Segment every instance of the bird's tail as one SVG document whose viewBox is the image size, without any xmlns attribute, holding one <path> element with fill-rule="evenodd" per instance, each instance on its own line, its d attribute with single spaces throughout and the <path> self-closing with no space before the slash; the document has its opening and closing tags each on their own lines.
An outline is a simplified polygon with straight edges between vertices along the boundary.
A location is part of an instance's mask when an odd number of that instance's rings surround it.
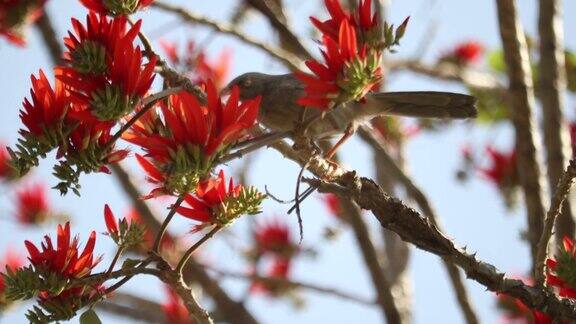
<svg viewBox="0 0 576 324">
<path fill-rule="evenodd" d="M 366 96 L 367 102 L 355 108 L 355 113 L 361 114 L 360 119 L 368 119 L 382 115 L 390 115 L 423 118 L 439 118 L 462 119 L 476 117 L 477 113 L 475 105 L 476 99 L 468 95 L 444 92 L 387 92 L 383 93 L 374 93 Z"/>
</svg>

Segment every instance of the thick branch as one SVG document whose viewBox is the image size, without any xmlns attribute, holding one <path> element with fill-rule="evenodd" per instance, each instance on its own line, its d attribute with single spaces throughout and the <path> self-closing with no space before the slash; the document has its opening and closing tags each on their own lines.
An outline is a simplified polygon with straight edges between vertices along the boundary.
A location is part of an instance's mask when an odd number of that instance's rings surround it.
<svg viewBox="0 0 576 324">
<path fill-rule="evenodd" d="M 418 205 L 423 214 L 427 217 L 436 228 L 441 229 L 437 216 L 429 201 L 424 193 L 412 180 L 394 161 L 387 152 L 382 143 L 366 128 L 359 128 L 359 134 L 374 150 L 379 157 L 380 166 L 384 168 L 389 176 L 394 177 L 397 181 L 403 185 L 408 194 Z M 479 323 L 476 313 L 472 306 L 461 275 L 457 267 L 447 260 L 443 260 L 443 263 L 449 276 L 450 281 L 454 290 L 458 303 L 468 324 L 474 324 Z"/>
<path fill-rule="evenodd" d="M 545 276 L 545 261 L 547 257 L 549 241 L 553 233 L 553 227 L 564 203 L 576 176 L 576 160 L 572 159 L 570 162 L 566 170 L 563 174 L 556 188 L 549 211 L 548 211 L 543 230 L 538 246 L 537 261 L 535 269 L 534 277 L 537 285 L 543 285 Z"/>
<path fill-rule="evenodd" d="M 290 53 L 262 42 L 255 40 L 248 36 L 238 31 L 237 29 L 220 22 L 217 22 L 208 18 L 189 11 L 184 8 L 159 1 L 155 1 L 152 6 L 161 10 L 173 13 L 179 16 L 180 18 L 189 23 L 205 25 L 221 33 L 228 34 L 249 45 L 253 46 L 262 50 L 286 65 L 286 66 L 292 70 L 299 70 L 300 64 L 299 60 L 293 57 Z"/>
<path fill-rule="evenodd" d="M 349 172 L 328 162 L 320 157 L 312 157 L 306 154 L 296 151 L 282 141 L 271 146 L 287 157 L 302 165 L 310 160 L 308 170 L 323 180 L 306 180 L 311 184 L 319 188 L 321 192 L 331 192 L 346 198 L 352 198 L 362 209 L 371 210 L 383 227 L 395 232 L 405 241 L 413 244 L 419 248 L 439 256 L 463 269 L 468 277 L 476 281 L 492 291 L 506 294 L 519 299 L 529 307 L 546 312 L 556 318 L 576 318 L 576 307 L 574 303 L 566 299 L 561 300 L 550 291 L 525 285 L 519 280 L 504 278 L 504 274 L 492 265 L 476 259 L 475 255 L 468 254 L 462 249 L 455 246 L 428 218 L 424 218 L 415 211 L 398 200 L 387 196 L 376 183 L 368 178 L 357 178 L 354 172 Z"/>
<path fill-rule="evenodd" d="M 539 20 L 538 24 L 540 37 L 540 60 L 538 72 L 539 86 L 538 92 L 542 107 L 542 125 L 544 136 L 549 187 L 554 188 L 560 179 L 564 167 L 570 155 L 570 139 L 568 129 L 562 115 L 562 109 L 564 105 L 564 99 L 563 94 L 566 90 L 565 59 L 563 40 L 562 0 L 539 0 Z M 575 232 L 575 221 L 570 202 L 566 201 L 563 205 L 562 212 L 557 220 L 556 233 L 558 240 L 565 236 L 573 237 Z"/>
<path fill-rule="evenodd" d="M 542 232 L 543 222 L 545 214 L 542 185 L 542 174 L 538 159 L 537 148 L 539 137 L 533 122 L 533 116 L 535 104 L 531 69 L 525 35 L 518 17 L 515 0 L 497 0 L 498 15 L 500 31 L 509 81 L 509 88 L 513 122 L 516 133 L 516 145 L 519 174 L 527 208 L 528 226 L 528 238 L 530 245 L 533 265 L 536 259 L 537 244 Z"/>
</svg>

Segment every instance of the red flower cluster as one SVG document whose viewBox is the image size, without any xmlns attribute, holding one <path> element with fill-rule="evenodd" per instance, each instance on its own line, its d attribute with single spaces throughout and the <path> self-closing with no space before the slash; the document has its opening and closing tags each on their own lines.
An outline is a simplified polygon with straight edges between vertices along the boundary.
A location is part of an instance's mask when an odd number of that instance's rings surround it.
<svg viewBox="0 0 576 324">
<path fill-rule="evenodd" d="M 190 315 L 187 309 L 183 303 L 180 297 L 167 285 L 166 289 L 168 300 L 162 304 L 162 308 L 166 317 L 165 324 L 194 324 L 195 322 Z"/>
<path fill-rule="evenodd" d="M 383 29 L 376 14 L 372 14 L 372 0 L 361 0 L 356 13 L 352 14 L 345 11 L 338 0 L 325 0 L 325 4 L 330 14 L 330 19 L 321 21 L 311 16 L 311 21 L 322 33 L 322 44 L 325 49 L 321 51 L 325 63 L 321 63 L 315 60 L 309 60 L 305 62 L 314 75 L 299 72 L 295 74 L 305 85 L 306 95 L 298 100 L 298 104 L 305 106 L 309 106 L 325 110 L 349 101 L 357 101 L 363 98 L 382 78 L 380 66 L 382 51 L 398 43 L 405 30 L 408 19 L 397 29 L 396 36 L 392 38 L 392 27 L 388 30 Z"/>
<path fill-rule="evenodd" d="M 135 109 L 139 102 L 146 94 L 150 88 L 154 78 L 154 68 L 158 58 L 152 57 L 144 67 L 142 53 L 138 46 L 134 47 L 133 42 L 140 29 L 141 21 L 137 22 L 131 29 L 127 31 L 127 22 L 125 17 L 114 18 L 110 20 L 104 16 L 98 16 L 91 12 L 87 17 L 87 29 L 76 20 L 72 20 L 77 36 L 70 34 L 65 42 L 69 50 L 65 56 L 70 63 L 72 67 L 61 67 L 56 70 L 57 77 L 66 83 L 72 90 L 75 102 L 81 103 L 83 110 L 75 114 L 77 119 L 84 120 L 96 119 L 100 121 L 115 121 Z"/>
<path fill-rule="evenodd" d="M 254 237 L 257 249 L 259 255 L 267 254 L 271 254 L 277 257 L 279 256 L 289 259 L 298 249 L 297 244 L 292 241 L 289 228 L 286 224 L 277 219 L 260 225 L 255 229 Z"/>
<path fill-rule="evenodd" d="M 569 124 L 569 129 L 571 142 L 572 156 L 572 157 L 576 157 L 576 122 L 573 122 Z"/>
<path fill-rule="evenodd" d="M 0 36 L 4 36 L 10 43 L 20 46 L 24 46 L 26 44 L 26 40 L 24 34 L 26 28 L 43 15 L 43 8 L 46 0 L 4 0 L 0 2 Z"/>
<path fill-rule="evenodd" d="M 160 185 L 160 187 L 154 190 L 151 196 L 155 196 L 161 194 L 186 193 L 194 190 L 200 178 L 206 177 L 219 157 L 226 153 L 231 147 L 235 143 L 246 134 L 247 130 L 253 126 L 257 118 L 260 98 L 239 103 L 239 91 L 237 87 L 233 88 L 226 104 L 219 98 L 213 83 L 209 81 L 206 85 L 207 93 L 207 105 L 200 104 L 195 96 L 187 92 L 183 92 L 170 96 L 167 104 L 160 102 L 159 111 L 153 109 L 149 111 L 133 125 L 130 132 L 125 133 L 124 139 L 143 148 L 147 152 L 146 156 L 152 159 L 154 164 L 141 157 L 137 156 L 139 162 L 149 176 L 152 183 Z"/>
<path fill-rule="evenodd" d="M 445 55 L 440 59 L 443 61 L 447 61 L 462 66 L 471 64 L 476 62 L 482 56 L 484 49 L 481 43 L 472 40 L 464 42 L 458 44 L 449 54 Z"/>
<path fill-rule="evenodd" d="M 569 237 L 564 237 L 562 247 L 559 253 L 556 257 L 556 259 L 549 259 L 546 261 L 547 269 L 547 275 L 546 280 L 548 284 L 559 288 L 559 295 L 563 297 L 576 298 L 576 248 L 573 241 Z"/>
<path fill-rule="evenodd" d="M 176 66 L 195 83 L 200 83 L 204 80 L 212 80 L 217 88 L 220 89 L 224 86 L 230 70 L 231 58 L 231 51 L 226 49 L 221 52 L 216 60 L 212 61 L 208 61 L 206 54 L 201 48 L 197 49 L 195 43 L 189 39 L 182 55 L 178 53 L 178 47 L 176 43 L 161 40 L 160 44 L 167 56 L 170 63 Z"/>
<path fill-rule="evenodd" d="M 509 153 L 505 153 L 498 150 L 491 146 L 487 146 L 486 151 L 491 161 L 491 166 L 488 168 L 479 168 L 479 170 L 483 176 L 501 188 L 514 186 L 518 183 L 517 170 L 517 157 L 515 149 Z"/>
<path fill-rule="evenodd" d="M 142 252 L 146 253 L 152 249 L 155 237 L 153 233 L 148 229 L 146 225 L 143 221 L 141 216 L 136 208 L 129 209 L 124 218 L 129 222 L 138 225 L 145 230 L 142 237 L 141 244 L 137 248 Z M 173 237 L 169 233 L 165 233 L 162 238 L 161 247 L 163 249 L 169 249 L 173 247 L 175 242 Z"/>
<path fill-rule="evenodd" d="M 338 198 L 335 194 L 331 193 L 326 194 L 322 195 L 322 201 L 330 214 L 338 218 L 340 218 L 342 214 L 341 215 L 342 212 L 340 202 Z"/>
<path fill-rule="evenodd" d="M 80 0 L 81 3 L 88 9 L 103 15 L 127 15 L 143 9 L 151 4 L 155 0 Z"/>
<path fill-rule="evenodd" d="M 218 177 L 202 181 L 198 184 L 194 195 L 190 194 L 186 195 L 184 200 L 189 207 L 178 207 L 176 212 L 185 217 L 202 223 L 194 227 L 193 232 L 195 232 L 211 225 L 224 226 L 243 214 L 255 214 L 259 212 L 259 205 L 263 198 L 261 194 L 255 192 L 251 194 L 249 189 L 244 188 L 242 185 L 235 185 L 231 177 L 227 185 L 224 172 L 220 171 Z"/>
<path fill-rule="evenodd" d="M 0 273 L 4 273 L 4 272 L 8 267 L 12 272 L 19 268 L 23 265 L 23 261 L 20 255 L 15 253 L 10 250 L 8 250 L 4 257 L 0 261 Z M 8 302 L 5 297 L 6 285 L 4 281 L 4 277 L 0 274 L 0 312 L 7 306 Z"/>
<path fill-rule="evenodd" d="M 251 292 L 258 293 L 264 293 L 270 296 L 279 296 L 286 291 L 286 286 L 281 284 L 275 284 L 275 283 L 257 279 L 252 282 L 252 284 L 250 288 Z M 274 259 L 266 273 L 266 278 L 277 279 L 288 279 L 291 265 L 290 260 L 280 258 Z"/>
<path fill-rule="evenodd" d="M 58 225 L 57 230 L 57 245 L 54 246 L 49 236 L 46 236 L 40 250 L 32 243 L 26 240 L 25 244 L 29 254 L 29 260 L 37 272 L 47 276 L 53 275 L 63 279 L 74 279 L 83 278 L 90 275 L 92 269 L 101 261 L 101 257 L 94 258 L 93 251 L 95 246 L 96 234 L 93 230 L 83 250 L 80 254 L 78 237 L 71 239 L 70 226 L 68 222 L 64 226 Z M 91 287 L 76 287 L 64 290 L 56 295 L 46 291 L 41 291 L 39 295 L 41 303 L 56 300 L 65 300 L 70 297 L 90 296 L 100 289 L 99 285 Z"/>
<path fill-rule="evenodd" d="M 264 275 L 269 278 L 288 279 L 289 273 L 293 259 L 300 251 L 298 245 L 292 240 L 290 230 L 286 223 L 276 219 L 257 226 L 254 232 L 254 238 L 255 246 L 253 252 L 252 267 L 256 273 L 260 265 L 264 264 L 266 268 Z M 254 280 L 251 287 L 251 291 L 256 292 L 262 292 L 272 296 L 279 296 L 286 291 L 285 287 L 269 281 L 261 280 Z"/>
<path fill-rule="evenodd" d="M 54 215 L 52 215 L 48 198 L 48 187 L 38 183 L 23 188 L 17 191 L 16 204 L 16 218 L 19 223 L 26 225 L 38 224 L 43 222 Z"/>
<path fill-rule="evenodd" d="M 129 30 L 126 17 L 108 18 L 91 12 L 87 17 L 86 27 L 77 20 L 72 20 L 75 33 L 69 32 L 65 40 L 67 51 L 64 56 L 69 66 L 55 67 L 56 80 L 54 90 L 42 70 L 38 79 L 32 75 L 31 100 L 25 99 L 21 113 L 21 119 L 27 129 L 19 131 L 24 139 L 24 143 L 14 155 L 16 159 L 15 166 L 21 176 L 38 163 L 38 157 L 43 157 L 54 148 L 58 148 L 57 158 L 65 158 L 55 169 L 55 175 L 63 181 L 58 187 L 64 193 L 70 188 L 76 191 L 79 173 L 83 172 L 106 171 L 105 164 L 117 162 L 127 156 L 128 150 L 114 150 L 111 131 L 120 118 L 133 111 L 139 104 L 150 88 L 154 77 L 153 71 L 156 63 L 156 57 L 151 58 L 144 66 L 141 49 L 132 45 L 140 29 L 140 20 Z"/>
</svg>

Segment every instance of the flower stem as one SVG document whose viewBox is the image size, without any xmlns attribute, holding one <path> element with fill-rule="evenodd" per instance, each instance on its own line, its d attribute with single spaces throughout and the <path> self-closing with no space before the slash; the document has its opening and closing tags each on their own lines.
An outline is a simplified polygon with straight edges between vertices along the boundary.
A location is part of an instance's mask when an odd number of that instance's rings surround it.
<svg viewBox="0 0 576 324">
<path fill-rule="evenodd" d="M 193 253 L 194 252 L 205 242 L 217 233 L 222 227 L 220 226 L 216 226 L 197 242 L 187 250 L 179 262 L 176 268 L 176 273 L 181 276 L 184 267 L 190 258 Z"/>
<path fill-rule="evenodd" d="M 119 247 L 108 269 L 106 273 L 106 276 L 109 276 L 112 272 L 116 264 L 124 250 L 124 248 L 120 247 Z"/>
<path fill-rule="evenodd" d="M 162 239 L 166 231 L 167 227 L 169 223 L 172 219 L 175 214 L 177 209 L 181 204 L 184 200 L 185 195 L 181 194 L 171 208 L 166 218 L 162 224 L 159 232 L 156 237 L 153 247 L 153 253 L 158 254 L 159 252 Z"/>
</svg>

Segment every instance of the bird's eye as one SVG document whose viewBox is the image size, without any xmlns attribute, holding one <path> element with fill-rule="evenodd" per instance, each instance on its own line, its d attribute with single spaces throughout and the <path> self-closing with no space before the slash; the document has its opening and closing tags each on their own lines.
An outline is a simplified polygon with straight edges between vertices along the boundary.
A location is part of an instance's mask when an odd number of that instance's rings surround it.
<svg viewBox="0 0 576 324">
<path fill-rule="evenodd" d="M 252 83 L 252 80 L 250 79 L 246 79 L 242 82 L 242 86 L 246 88 L 246 87 L 250 87 Z"/>
</svg>

